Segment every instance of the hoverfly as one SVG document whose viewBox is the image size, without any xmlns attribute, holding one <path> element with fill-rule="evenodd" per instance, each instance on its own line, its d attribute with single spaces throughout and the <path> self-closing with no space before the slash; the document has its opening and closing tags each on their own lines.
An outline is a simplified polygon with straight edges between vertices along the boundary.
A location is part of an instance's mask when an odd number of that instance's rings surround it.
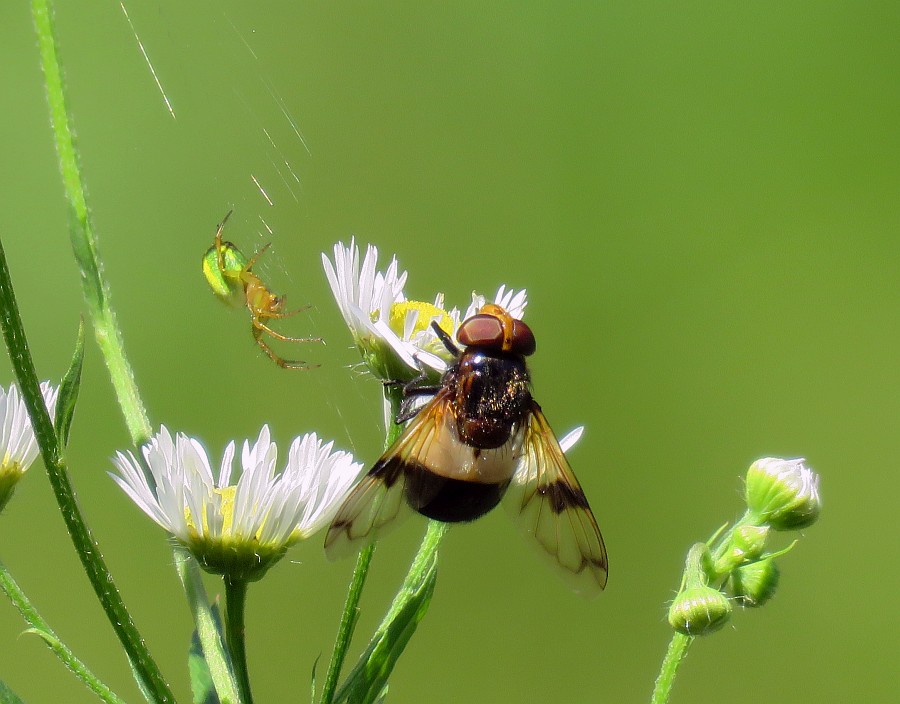
<svg viewBox="0 0 900 704">
<path fill-rule="evenodd" d="M 574 582 L 577 590 L 590 595 L 605 588 L 608 569 L 606 548 L 591 509 L 543 412 L 530 393 L 530 376 L 524 359 L 535 351 L 535 338 L 529 327 L 496 304 L 487 304 L 460 325 L 457 335 L 460 350 L 448 333 L 432 321 L 434 332 L 457 360 L 444 373 L 437 387 L 405 385 L 405 399 L 396 422 L 410 421 L 398 440 L 387 450 L 345 500 L 331 524 L 324 546 L 331 557 L 356 541 L 373 539 L 407 506 L 426 517 L 445 522 L 470 522 L 494 508 L 502 499 L 522 527 Z M 432 396 L 423 406 L 422 396 Z"/>
<path fill-rule="evenodd" d="M 252 271 L 253 267 L 271 243 L 267 243 L 249 260 L 232 242 L 222 240 L 222 232 L 233 211 L 229 211 L 217 227 L 213 244 L 203 256 L 202 267 L 205 278 L 218 298 L 227 303 L 245 305 L 250 314 L 254 341 L 270 359 L 282 368 L 303 370 L 311 368 L 306 362 L 298 360 L 287 360 L 279 356 L 269 345 L 263 337 L 264 333 L 276 339 L 288 342 L 322 342 L 322 338 L 297 338 L 285 336 L 268 326 L 268 320 L 287 318 L 306 310 L 307 306 L 291 311 L 285 311 L 286 297 L 272 293 L 259 276 Z"/>
</svg>

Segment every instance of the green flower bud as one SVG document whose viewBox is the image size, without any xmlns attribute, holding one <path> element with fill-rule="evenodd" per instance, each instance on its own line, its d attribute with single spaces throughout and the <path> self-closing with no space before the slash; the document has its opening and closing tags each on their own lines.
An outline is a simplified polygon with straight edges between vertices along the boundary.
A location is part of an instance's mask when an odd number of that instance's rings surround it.
<svg viewBox="0 0 900 704">
<path fill-rule="evenodd" d="M 749 509 L 762 523 L 766 523 L 776 530 L 795 530 L 809 526 L 817 519 L 821 509 L 821 503 L 818 492 L 819 476 L 803 464 L 803 459 L 792 459 L 764 458 L 753 463 L 748 471 L 746 481 L 746 501 Z"/>
<path fill-rule="evenodd" d="M 745 561 L 757 560 L 763 553 L 770 528 L 767 526 L 741 525 L 732 532 L 732 541 L 735 551 L 740 553 Z"/>
<path fill-rule="evenodd" d="M 758 607 L 763 605 L 773 597 L 779 581 L 780 572 L 773 559 L 768 558 L 738 568 L 733 572 L 729 581 L 729 590 L 736 598 L 741 605 L 747 607 Z"/>
<path fill-rule="evenodd" d="M 714 567 L 717 574 L 724 575 L 740 566 L 758 559 L 762 555 L 770 529 L 769 526 L 761 526 L 742 524 L 737 526 L 731 531 L 728 542 L 720 552 L 721 557 L 716 558 Z"/>
<path fill-rule="evenodd" d="M 698 585 L 684 589 L 677 595 L 668 612 L 668 621 L 674 629 L 684 634 L 692 636 L 705 635 L 719 630 L 729 619 L 733 608 L 728 600 L 720 591 L 704 585 Z"/>
</svg>

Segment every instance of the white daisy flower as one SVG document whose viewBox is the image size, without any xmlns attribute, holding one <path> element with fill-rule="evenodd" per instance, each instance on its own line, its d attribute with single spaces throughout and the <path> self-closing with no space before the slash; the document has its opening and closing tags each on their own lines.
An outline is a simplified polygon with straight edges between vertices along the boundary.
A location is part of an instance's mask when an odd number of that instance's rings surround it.
<svg viewBox="0 0 900 704">
<path fill-rule="evenodd" d="M 325 443 L 313 433 L 295 439 L 290 448 L 285 469 L 276 473 L 277 445 L 271 441 L 268 426 L 264 425 L 255 443 L 244 441 L 240 458 L 241 468 L 236 477 L 233 469 L 235 442 L 226 446 L 218 473 L 215 478 L 206 449 L 195 439 L 178 432 L 174 438 L 164 426 L 141 450 L 149 476 L 135 454 L 118 452 L 112 460 L 119 473 L 110 475 L 133 501 L 152 519 L 187 547 L 207 571 L 237 580 L 257 580 L 284 555 L 290 545 L 313 534 L 330 521 L 362 468 L 347 452 L 332 450 L 333 442 Z"/>
<path fill-rule="evenodd" d="M 8 390 L 0 386 L 0 512 L 10 499 L 19 480 L 38 456 L 39 450 L 28 412 L 24 402 L 15 384 L 11 384 Z M 51 416 L 54 416 L 59 387 L 54 387 L 48 382 L 43 382 L 40 387 L 44 402 Z"/>
<path fill-rule="evenodd" d="M 444 295 L 438 292 L 433 303 L 406 300 L 403 290 L 408 273 L 400 270 L 395 256 L 384 273 L 377 270 L 378 250 L 369 244 L 360 268 L 360 251 L 352 238 L 349 247 L 340 242 L 334 246 L 334 263 L 322 254 L 325 273 L 342 314 L 369 369 L 382 380 L 409 380 L 424 372 L 443 373 L 452 357 L 431 327 L 433 320 L 454 338 L 461 322 L 475 313 L 487 300 L 474 292 L 464 317 L 457 308 L 444 310 Z M 501 285 L 493 302 L 505 308 L 516 318 L 522 318 L 527 300 L 526 291 L 507 290 Z"/>
</svg>

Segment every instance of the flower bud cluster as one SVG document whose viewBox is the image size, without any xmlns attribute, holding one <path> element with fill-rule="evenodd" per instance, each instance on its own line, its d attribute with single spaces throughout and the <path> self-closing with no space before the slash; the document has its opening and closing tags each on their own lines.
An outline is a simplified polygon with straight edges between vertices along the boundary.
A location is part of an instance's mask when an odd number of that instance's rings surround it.
<svg viewBox="0 0 900 704">
<path fill-rule="evenodd" d="M 810 526 L 820 514 L 819 477 L 799 459 L 764 458 L 753 463 L 747 473 L 745 494 L 747 509 L 746 515 L 720 538 L 721 530 L 706 544 L 698 543 L 689 552 L 681 587 L 669 610 L 669 622 L 676 631 L 692 636 L 709 634 L 723 627 L 732 613 L 731 599 L 746 607 L 759 607 L 768 602 L 776 591 L 780 572 L 774 560 L 789 551 L 794 545 L 777 552 L 766 552 L 766 543 L 772 531 L 796 530 Z"/>
</svg>

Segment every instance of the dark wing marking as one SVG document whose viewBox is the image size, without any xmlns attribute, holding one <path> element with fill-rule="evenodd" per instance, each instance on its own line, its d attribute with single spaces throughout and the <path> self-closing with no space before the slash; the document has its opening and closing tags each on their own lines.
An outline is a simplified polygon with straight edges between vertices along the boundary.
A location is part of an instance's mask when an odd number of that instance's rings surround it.
<svg viewBox="0 0 900 704">
<path fill-rule="evenodd" d="M 397 517 L 408 511 L 405 488 L 409 468 L 417 466 L 417 457 L 423 456 L 444 425 L 450 397 L 449 393 L 442 389 L 417 413 L 394 444 L 389 448 L 356 486 L 345 500 L 332 522 L 326 537 L 325 546 L 327 556 L 332 559 L 348 554 L 363 541 L 373 541 L 386 530 Z"/>
<path fill-rule="evenodd" d="M 606 549 L 595 519 L 585 496 L 562 450 L 539 405 L 532 401 L 518 464 L 504 503 L 524 531 L 535 538 L 543 550 L 563 571 L 577 591 L 587 596 L 595 595 L 604 588 L 607 582 L 608 566 Z"/>
</svg>

